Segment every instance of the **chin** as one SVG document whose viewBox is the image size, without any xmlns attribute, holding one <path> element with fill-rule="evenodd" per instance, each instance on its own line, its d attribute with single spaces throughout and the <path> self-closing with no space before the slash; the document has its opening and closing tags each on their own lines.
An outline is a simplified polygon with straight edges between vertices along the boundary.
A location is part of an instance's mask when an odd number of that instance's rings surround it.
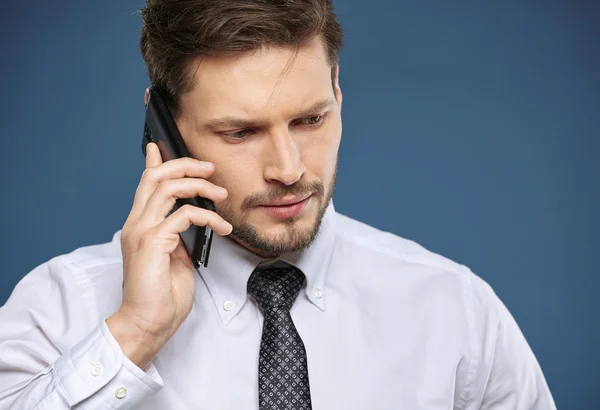
<svg viewBox="0 0 600 410">
<path fill-rule="evenodd" d="M 276 219 L 263 214 L 259 211 L 262 215 L 256 218 L 249 218 L 247 223 L 235 226 L 231 236 L 235 240 L 251 250 L 258 254 L 276 257 L 282 253 L 291 252 L 296 252 L 305 249 L 313 242 L 320 227 L 319 208 L 315 204 L 306 209 L 301 214 L 294 218 Z"/>
</svg>

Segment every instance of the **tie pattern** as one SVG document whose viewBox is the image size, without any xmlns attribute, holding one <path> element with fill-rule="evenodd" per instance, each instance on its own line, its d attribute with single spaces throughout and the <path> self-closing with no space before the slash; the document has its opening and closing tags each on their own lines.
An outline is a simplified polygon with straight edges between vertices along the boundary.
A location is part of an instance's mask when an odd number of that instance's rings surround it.
<svg viewBox="0 0 600 410">
<path fill-rule="evenodd" d="M 311 404 L 306 353 L 304 345 L 291 318 L 290 310 L 305 280 L 305 275 L 297 268 L 291 266 L 283 268 L 257 268 L 250 277 L 247 285 L 248 293 L 254 297 L 263 313 L 264 319 L 259 358 L 259 410 L 311 410 Z"/>
</svg>

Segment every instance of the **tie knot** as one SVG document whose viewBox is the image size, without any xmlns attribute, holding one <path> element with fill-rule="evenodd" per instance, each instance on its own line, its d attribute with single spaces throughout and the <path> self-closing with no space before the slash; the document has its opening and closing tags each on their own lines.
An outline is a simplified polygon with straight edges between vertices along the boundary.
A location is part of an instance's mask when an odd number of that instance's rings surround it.
<svg viewBox="0 0 600 410">
<path fill-rule="evenodd" d="M 248 281 L 247 287 L 248 293 L 254 297 L 261 308 L 264 310 L 275 307 L 283 307 L 290 310 L 305 280 L 305 276 L 300 270 L 291 265 L 283 268 L 256 268 L 252 273 Z"/>
</svg>

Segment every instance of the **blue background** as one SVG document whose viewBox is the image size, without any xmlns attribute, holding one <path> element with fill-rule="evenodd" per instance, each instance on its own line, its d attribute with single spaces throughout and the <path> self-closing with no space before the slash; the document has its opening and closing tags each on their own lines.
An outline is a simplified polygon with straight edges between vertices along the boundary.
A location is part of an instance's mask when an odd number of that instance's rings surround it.
<svg viewBox="0 0 600 410">
<path fill-rule="evenodd" d="M 335 204 L 339 212 L 408 238 L 469 267 L 491 284 L 516 318 L 540 362 L 559 409 L 600 409 L 600 305 L 597 255 L 600 245 L 600 9 L 598 2 L 572 0 L 536 2 L 518 0 L 488 2 L 431 0 L 427 1 L 337 0 L 337 11 L 347 36 L 341 62 L 344 131 Z M 0 222 L 2 227 L 0 303 L 4 303 L 17 281 L 31 269 L 52 257 L 81 246 L 108 241 L 126 220 L 144 164 L 140 148 L 143 114 L 143 92 L 149 81 L 138 48 L 142 1 L 31 1 L 3 5 L 0 24 L 2 92 L 0 102 L 2 145 L 0 168 L 2 191 Z"/>
</svg>

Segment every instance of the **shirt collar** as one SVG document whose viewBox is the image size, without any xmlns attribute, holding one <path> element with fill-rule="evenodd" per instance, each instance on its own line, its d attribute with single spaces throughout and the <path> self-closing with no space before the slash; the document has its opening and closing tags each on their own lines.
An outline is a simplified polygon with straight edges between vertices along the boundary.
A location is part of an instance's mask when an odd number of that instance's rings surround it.
<svg viewBox="0 0 600 410">
<path fill-rule="evenodd" d="M 300 269 L 306 275 L 306 285 L 305 290 L 307 298 L 319 309 L 325 312 L 325 303 L 326 293 L 325 284 L 335 238 L 335 209 L 331 201 L 324 215 L 318 235 L 310 246 L 302 252 L 293 252 L 282 254 L 279 258 L 273 259 L 263 258 L 251 252 L 233 241 L 215 234 L 212 239 L 211 252 L 208 267 L 201 267 L 197 270 L 204 281 L 215 304 L 218 313 L 224 325 L 228 324 L 241 310 L 247 299 L 247 281 L 256 266 L 262 263 L 275 263 L 286 262 Z"/>
</svg>

